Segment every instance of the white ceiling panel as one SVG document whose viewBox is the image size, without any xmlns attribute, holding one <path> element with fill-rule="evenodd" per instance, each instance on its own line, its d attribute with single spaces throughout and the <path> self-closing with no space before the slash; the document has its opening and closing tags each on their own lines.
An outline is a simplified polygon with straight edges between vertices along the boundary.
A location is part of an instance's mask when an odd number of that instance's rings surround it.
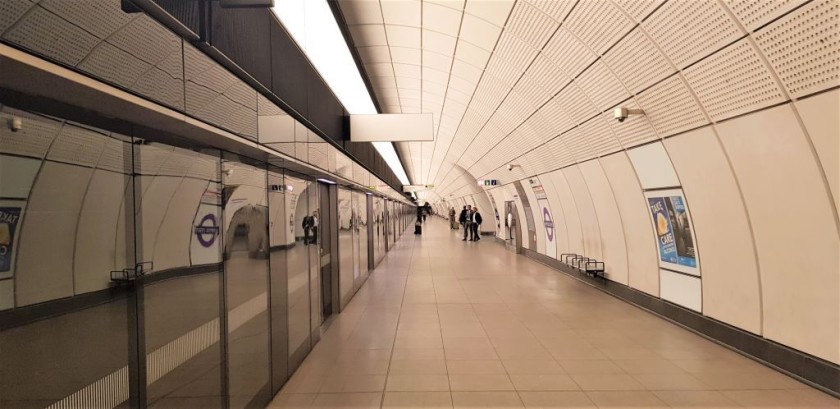
<svg viewBox="0 0 840 409">
<path fill-rule="evenodd" d="M 373 46 L 369 47 L 358 47 L 357 49 L 361 58 L 362 58 L 363 62 L 368 64 L 373 63 L 390 63 L 391 59 L 390 51 L 388 46 Z"/>
<path fill-rule="evenodd" d="M 410 27 L 394 25 L 386 25 L 385 28 L 387 36 L 388 45 L 392 47 L 397 47 L 420 48 L 421 45 L 420 40 L 420 29 L 416 27 Z"/>
<path fill-rule="evenodd" d="M 429 50 L 433 53 L 449 56 L 453 54 L 457 41 L 456 37 L 451 36 L 437 32 L 423 29 L 422 37 L 422 45 L 424 50 Z"/>
<path fill-rule="evenodd" d="M 458 41 L 455 54 L 455 58 L 482 69 L 485 67 L 491 55 L 491 52 L 464 41 Z"/>
<path fill-rule="evenodd" d="M 442 195 L 466 189 L 463 182 L 485 174 L 511 181 L 526 176 L 521 170 L 510 172 L 503 168 L 510 161 L 526 161 L 528 173 L 549 171 L 750 112 L 840 85 L 837 18 L 840 8 L 836 0 L 472 0 L 340 0 L 340 6 L 381 108 L 387 112 L 432 112 L 436 135 L 434 142 L 397 143 L 412 183 L 435 183 Z M 620 123 L 612 119 L 611 108 L 619 105 L 645 111 Z M 465 178 L 464 170 L 457 163 L 474 173 Z"/>
<path fill-rule="evenodd" d="M 398 1 L 380 1 L 382 13 L 385 25 L 401 25 L 413 27 L 420 27 L 421 23 L 421 2 L 416 0 L 402 0 Z"/>
<path fill-rule="evenodd" d="M 472 15 L 483 19 L 499 27 L 503 27 L 514 4 L 514 0 L 468 0 L 466 3 L 466 12 Z"/>
<path fill-rule="evenodd" d="M 431 3 L 424 3 L 422 12 L 423 18 L 423 28 L 451 36 L 457 38 L 463 13 L 454 9 Z"/>
<path fill-rule="evenodd" d="M 445 72 L 449 72 L 451 68 L 452 62 L 452 55 L 441 54 L 433 52 L 427 51 L 423 51 L 423 66 L 431 68 L 440 71 Z"/>
<path fill-rule="evenodd" d="M 392 59 L 393 63 L 397 63 L 408 64 L 419 66 L 422 64 L 421 55 L 420 49 L 416 48 L 412 48 L 400 47 L 392 46 L 390 54 Z"/>
<path fill-rule="evenodd" d="M 338 0 L 344 18 L 348 25 L 365 24 L 383 24 L 382 13 L 380 9 L 380 5 L 378 1 L 365 1 L 343 0 Z"/>
<path fill-rule="evenodd" d="M 502 30 L 501 28 L 477 17 L 470 15 L 464 15 L 460 34 L 460 38 L 477 46 L 488 51 L 492 51 Z"/>
<path fill-rule="evenodd" d="M 350 25 L 349 27 L 354 43 L 357 47 L 368 46 L 387 46 L 388 42 L 386 37 L 385 28 L 383 25 Z"/>
<path fill-rule="evenodd" d="M 601 55 L 633 27 L 634 23 L 627 18 L 624 13 L 608 1 L 581 1 L 570 14 L 563 26 L 573 33 L 596 54 Z"/>
</svg>

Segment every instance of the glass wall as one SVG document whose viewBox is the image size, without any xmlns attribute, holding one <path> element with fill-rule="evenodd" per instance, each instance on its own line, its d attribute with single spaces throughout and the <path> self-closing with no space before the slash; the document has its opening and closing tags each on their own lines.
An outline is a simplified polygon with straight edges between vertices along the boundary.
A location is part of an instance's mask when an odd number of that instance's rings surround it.
<svg viewBox="0 0 840 409">
<path fill-rule="evenodd" d="M 338 240 L 339 246 L 338 250 L 339 262 L 339 280 L 340 310 L 344 308 L 354 293 L 355 272 L 354 269 L 354 248 L 353 244 L 354 216 L 354 210 L 352 204 L 352 193 L 349 189 L 338 188 Z"/>
<path fill-rule="evenodd" d="M 266 404 L 303 360 L 320 336 L 321 314 L 318 229 L 309 228 L 320 201 L 316 182 L 307 177 L 216 150 L 183 144 L 175 146 L 124 133 L 111 132 L 52 117 L 2 107 L 0 123 L 20 118 L 24 128 L 16 133 L 0 127 L 0 407 L 170 407 L 235 408 Z M 397 211 L 392 201 L 338 188 L 340 288 L 343 306 L 361 286 L 369 274 L 368 249 L 372 245 L 375 260 L 384 257 L 386 238 L 393 242 Z"/>
</svg>

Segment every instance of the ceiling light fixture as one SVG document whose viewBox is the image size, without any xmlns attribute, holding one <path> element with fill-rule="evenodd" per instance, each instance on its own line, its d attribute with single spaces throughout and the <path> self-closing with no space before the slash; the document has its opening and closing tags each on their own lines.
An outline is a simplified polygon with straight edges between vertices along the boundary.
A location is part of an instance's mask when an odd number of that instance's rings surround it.
<svg viewBox="0 0 840 409">
<path fill-rule="evenodd" d="M 326 0 L 284 0 L 276 2 L 272 10 L 350 114 L 378 114 L 375 107 L 333 14 Z M 411 184 L 391 142 L 377 142 L 374 146 L 403 185 Z"/>
</svg>

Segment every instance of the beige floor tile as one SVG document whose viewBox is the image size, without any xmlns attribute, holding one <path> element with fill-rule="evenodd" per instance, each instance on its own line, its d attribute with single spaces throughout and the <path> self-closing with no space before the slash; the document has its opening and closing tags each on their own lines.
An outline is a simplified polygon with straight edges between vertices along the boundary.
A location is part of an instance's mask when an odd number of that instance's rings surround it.
<svg viewBox="0 0 840 409">
<path fill-rule="evenodd" d="M 456 337 L 468 338 L 487 337 L 487 335 L 480 323 L 452 324 L 447 324 L 442 321 L 441 332 L 445 338 L 458 338 Z"/>
<path fill-rule="evenodd" d="M 448 360 L 446 362 L 449 374 L 498 374 L 502 375 L 506 373 L 505 368 L 500 360 Z"/>
<path fill-rule="evenodd" d="M 524 408 L 522 402 L 516 392 L 452 392 L 454 408 L 459 409 L 503 409 Z"/>
<path fill-rule="evenodd" d="M 386 391 L 450 391 L 448 375 L 389 375 L 387 380 L 386 387 Z"/>
<path fill-rule="evenodd" d="M 623 374 L 626 372 L 610 360 L 590 360 L 568 359 L 566 360 L 559 361 L 560 365 L 566 373 L 573 374 Z"/>
<path fill-rule="evenodd" d="M 583 392 L 528 392 L 520 391 L 519 394 L 526 408 L 531 409 L 552 409 L 556 408 L 571 409 L 587 409 L 598 408 Z"/>
<path fill-rule="evenodd" d="M 382 406 L 383 409 L 407 409 L 411 408 L 424 409 L 443 409 L 452 408 L 452 399 L 449 392 L 385 392 L 384 399 Z"/>
<path fill-rule="evenodd" d="M 481 336 L 483 337 L 443 337 L 443 345 L 445 349 L 466 348 L 493 348 L 493 345 L 488 337 Z"/>
<path fill-rule="evenodd" d="M 570 375 L 583 391 L 621 391 L 644 390 L 644 386 L 629 375 L 625 374 L 572 374 Z"/>
<path fill-rule="evenodd" d="M 319 394 L 315 399 L 311 408 L 325 409 L 336 408 L 371 409 L 375 409 L 380 408 L 383 393 L 379 393 L 327 393 Z"/>
<path fill-rule="evenodd" d="M 620 367 L 626 372 L 632 374 L 645 374 L 668 373 L 674 373 L 683 374 L 687 372 L 667 359 L 656 358 L 658 359 L 636 359 L 614 360 L 613 361 L 616 365 Z"/>
<path fill-rule="evenodd" d="M 340 393 L 363 392 L 381 392 L 384 388 L 386 376 L 382 375 L 362 375 L 350 374 L 346 375 L 334 376 L 326 379 L 320 389 L 320 393 Z"/>
<path fill-rule="evenodd" d="M 563 374 L 511 374 L 510 377 L 517 391 L 576 391 L 580 389 L 573 379 L 569 375 Z"/>
<path fill-rule="evenodd" d="M 446 348 L 446 360 L 493 360 L 498 359 L 498 355 L 496 353 L 494 348 L 490 347 L 476 347 L 474 348 L 466 347 L 460 348 Z"/>
<path fill-rule="evenodd" d="M 388 373 L 391 375 L 410 375 L 433 374 L 446 374 L 447 370 L 446 361 L 442 360 L 396 360 L 392 362 Z"/>
<path fill-rule="evenodd" d="M 647 391 L 590 391 L 585 394 L 600 408 L 624 408 L 628 409 L 653 408 L 667 408 L 668 405 L 651 392 Z"/>
<path fill-rule="evenodd" d="M 442 348 L 424 349 L 415 349 L 395 349 L 393 355 L 392 360 L 437 360 L 444 359 L 444 351 Z"/>
<path fill-rule="evenodd" d="M 663 401 L 674 408 L 678 408 L 729 409 L 740 408 L 741 406 L 721 393 L 716 391 L 655 391 L 654 394 Z"/>
<path fill-rule="evenodd" d="M 508 374 L 564 374 L 565 372 L 559 364 L 553 360 L 502 360 L 503 364 Z"/>
<path fill-rule="evenodd" d="M 655 391 L 660 390 L 681 390 L 685 391 L 696 390 L 712 390 L 710 386 L 691 375 L 687 373 L 648 373 L 646 374 L 632 374 L 632 376 L 649 390 Z"/>
<path fill-rule="evenodd" d="M 286 409 L 295 409 L 310 408 L 318 394 L 290 394 L 280 393 L 271 401 L 267 407 L 267 409 L 277 409 L 281 408 Z"/>
<path fill-rule="evenodd" d="M 515 389 L 507 374 L 449 374 L 450 387 L 452 391 L 511 391 Z"/>
<path fill-rule="evenodd" d="M 502 251 L 486 251 L 497 247 L 491 242 L 471 245 L 448 239 L 449 230 L 437 232 L 434 220 L 423 237 L 408 236 L 400 240 L 341 314 L 337 315 L 305 361 L 270 407 L 378 408 L 381 400 L 387 408 L 518 408 L 523 406 L 541 408 L 600 407 L 657 407 L 710 408 L 742 405 L 753 407 L 825 407 L 840 409 L 837 400 L 685 330 L 525 258 Z M 550 391 L 580 386 L 582 391 Z M 372 393 L 349 393 L 368 390 Z"/>
</svg>

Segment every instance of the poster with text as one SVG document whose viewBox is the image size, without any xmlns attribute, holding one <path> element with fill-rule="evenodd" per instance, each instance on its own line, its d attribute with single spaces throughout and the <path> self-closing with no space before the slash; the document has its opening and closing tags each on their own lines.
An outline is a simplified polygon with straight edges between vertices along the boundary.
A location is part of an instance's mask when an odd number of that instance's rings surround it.
<svg viewBox="0 0 840 409">
<path fill-rule="evenodd" d="M 647 199 L 657 240 L 657 247 L 660 259 L 660 267 L 693 275 L 700 276 L 699 262 L 694 232 L 685 198 L 681 189 L 649 191 L 645 194 Z"/>
<path fill-rule="evenodd" d="M 13 276 L 14 262 L 14 249 L 23 211 L 23 201 L 18 202 L 14 201 L 4 201 L 0 203 L 0 278 L 7 278 Z"/>
</svg>

